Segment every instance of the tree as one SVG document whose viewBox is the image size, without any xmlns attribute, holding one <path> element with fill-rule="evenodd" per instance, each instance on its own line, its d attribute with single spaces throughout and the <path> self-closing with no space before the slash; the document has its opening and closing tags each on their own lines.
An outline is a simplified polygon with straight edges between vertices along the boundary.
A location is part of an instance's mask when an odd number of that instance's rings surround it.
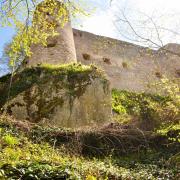
<svg viewBox="0 0 180 180">
<path fill-rule="evenodd" d="M 44 0 L 45 7 L 40 9 L 38 5 L 42 0 L 3 0 L 0 4 L 0 28 L 7 26 L 12 26 L 16 28 L 16 36 L 14 37 L 10 46 L 9 56 L 11 65 L 14 66 L 19 60 L 22 55 L 27 56 L 31 56 L 31 52 L 30 47 L 32 44 L 36 44 L 41 43 L 45 45 L 48 37 L 56 35 L 57 33 L 55 29 L 56 26 L 55 23 L 49 22 L 42 16 L 44 15 L 41 11 L 48 14 L 52 14 L 56 10 L 56 14 L 55 21 L 57 21 L 61 24 L 62 28 L 69 19 L 69 17 L 71 16 L 75 17 L 80 14 L 86 15 L 85 11 L 78 4 L 73 1 L 68 0 L 64 1 L 62 6 L 57 9 L 57 3 L 61 3 L 56 0 Z M 70 16 L 67 14 L 70 12 Z"/>
<path fill-rule="evenodd" d="M 171 27 L 166 26 L 165 24 L 160 22 L 164 22 L 168 21 L 168 18 L 179 19 L 179 14 L 175 14 L 171 15 L 167 14 L 163 14 L 159 15 L 154 12 L 152 14 L 148 14 L 144 12 L 140 12 L 137 10 L 130 9 L 132 10 L 120 8 L 117 4 L 116 9 L 116 11 L 114 11 L 114 16 L 115 18 L 113 23 L 117 31 L 121 37 L 128 41 L 154 49 L 160 49 L 163 51 L 174 54 L 175 55 L 180 56 L 180 53 L 173 49 L 169 49 L 166 45 L 165 38 L 166 40 L 167 33 L 170 34 L 172 39 L 179 39 L 180 35 L 179 29 L 177 26 L 175 30 Z M 115 0 L 111 0 L 111 5 L 116 2 Z"/>
</svg>

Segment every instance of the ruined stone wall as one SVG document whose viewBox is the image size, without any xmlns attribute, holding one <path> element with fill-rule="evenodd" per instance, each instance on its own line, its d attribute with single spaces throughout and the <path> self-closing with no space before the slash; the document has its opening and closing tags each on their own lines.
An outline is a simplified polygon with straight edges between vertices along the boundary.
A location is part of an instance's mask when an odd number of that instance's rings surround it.
<svg viewBox="0 0 180 180">
<path fill-rule="evenodd" d="M 103 69 L 106 73 L 111 83 L 112 88 L 122 89 L 126 90 L 139 92 L 144 91 L 148 92 L 150 88 L 148 88 L 150 84 L 160 80 L 163 75 L 165 75 L 171 78 L 180 78 L 180 55 L 170 53 L 170 51 L 180 52 L 179 45 L 175 44 L 170 44 L 164 47 L 169 51 L 163 51 L 163 48 L 157 51 L 139 46 L 126 42 L 106 37 L 100 36 L 74 29 L 72 30 L 71 26 L 69 21 L 62 30 L 62 28 L 58 27 L 57 30 L 60 34 L 60 35 L 50 39 L 49 38 L 47 47 L 43 47 L 42 45 L 36 45 L 32 46 L 32 50 L 33 54 L 29 60 L 27 65 L 35 65 L 43 63 L 54 64 L 63 64 L 71 62 L 80 62 L 87 65 L 90 64 L 94 64 L 98 66 Z M 152 92 L 152 86 L 151 89 Z"/>
<path fill-rule="evenodd" d="M 57 1 L 57 8 L 53 11 L 54 14 L 50 14 L 50 13 L 45 11 L 44 9 L 46 9 L 47 3 L 43 1 L 38 5 L 36 10 L 35 13 L 37 11 L 41 12 L 45 21 L 51 24 L 52 22 L 56 24 L 56 32 L 60 34 L 53 37 L 49 37 L 47 40 L 47 45 L 45 46 L 41 44 L 35 44 L 31 46 L 31 50 L 33 53 L 31 57 L 27 59 L 25 63 L 27 67 L 28 66 L 36 66 L 36 65 L 44 63 L 56 65 L 61 64 L 65 64 L 73 62 L 76 63 L 77 61 L 76 57 L 76 53 L 73 35 L 70 19 L 67 23 L 66 21 L 65 24 L 62 28 L 61 20 L 59 19 L 58 18 L 59 22 L 57 21 L 56 14 L 59 9 L 63 6 L 64 6 L 62 2 Z M 34 13 L 34 19 L 33 21 L 37 23 L 36 17 Z"/>
<path fill-rule="evenodd" d="M 77 58 L 80 63 L 85 64 L 95 64 L 105 70 L 107 74 L 113 88 L 128 90 L 133 91 L 149 91 L 148 86 L 149 83 L 153 83 L 159 80 L 164 74 L 171 78 L 179 78 L 180 60 L 180 56 L 175 55 L 166 52 L 161 49 L 157 51 L 139 46 L 129 43 L 121 41 L 106 37 L 104 37 L 81 31 L 74 29 L 73 31 L 76 49 Z M 167 47 L 173 49 L 175 48 L 169 47 Z"/>
<path fill-rule="evenodd" d="M 165 75 L 171 78 L 179 78 L 180 74 L 180 49 L 180 45 L 174 44 L 170 44 L 162 48 L 157 51 L 139 46 L 126 42 L 106 37 L 100 36 L 74 29 L 72 30 L 71 24 L 69 21 L 63 28 L 57 23 L 56 31 L 60 34 L 47 40 L 47 46 L 37 45 L 33 45 L 31 48 L 33 54 L 27 62 L 27 66 L 35 66 L 42 63 L 53 64 L 55 65 L 60 64 L 64 64 L 72 62 L 80 62 L 87 65 L 90 64 L 95 64 L 103 69 L 106 73 L 111 83 L 113 88 L 122 89 L 133 91 L 148 91 L 148 87 L 147 84 L 158 81 L 164 75 Z M 50 15 L 46 12 L 42 12 L 47 21 L 51 21 L 54 17 L 54 15 Z M 57 0 L 57 9 L 64 5 Z M 47 6 L 43 2 L 38 5 L 38 7 Z M 173 54 L 169 52 L 174 51 L 179 53 L 179 54 Z M 164 51 L 163 49 L 167 49 L 168 51 Z"/>
<path fill-rule="evenodd" d="M 59 35 L 48 39 L 47 46 L 39 45 L 40 44 L 31 46 L 31 51 L 33 52 L 32 56 L 28 59 L 27 64 L 28 62 L 28 66 L 34 66 L 38 64 L 44 63 L 56 65 L 59 64 L 64 64 L 72 62 L 77 62 L 76 55 L 75 47 L 74 42 L 72 30 L 70 22 L 68 22 L 63 28 L 59 27 L 57 28 L 57 32 L 59 32 Z"/>
</svg>

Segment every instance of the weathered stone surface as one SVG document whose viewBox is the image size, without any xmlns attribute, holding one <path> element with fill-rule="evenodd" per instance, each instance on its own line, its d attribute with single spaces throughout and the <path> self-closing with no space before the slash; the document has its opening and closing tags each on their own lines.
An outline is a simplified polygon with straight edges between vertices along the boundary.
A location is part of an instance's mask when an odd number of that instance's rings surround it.
<svg viewBox="0 0 180 180">
<path fill-rule="evenodd" d="M 70 21 L 62 28 L 57 24 L 56 32 L 59 32 L 59 35 L 48 39 L 47 46 L 45 47 L 41 45 L 32 45 L 31 48 L 33 54 L 27 62 L 26 66 L 35 66 L 42 63 L 56 64 L 74 62 L 80 62 L 85 65 L 94 64 L 101 68 L 106 72 L 108 79 L 111 83 L 111 87 L 121 90 L 125 90 L 139 92 L 145 92 L 149 93 L 156 92 L 157 89 L 149 88 L 152 84 L 160 82 L 162 77 L 165 76 L 171 79 L 177 79 L 180 81 L 179 69 L 180 65 L 180 45 L 176 44 L 169 44 L 157 50 L 152 49 L 140 46 L 130 43 L 119 40 L 106 37 L 100 36 L 90 33 L 74 29 L 72 30 Z M 47 14 L 47 12 L 43 12 L 47 21 L 55 16 Z M 57 8 L 62 6 L 63 4 L 58 1 L 57 5 L 58 4 Z M 38 5 L 43 6 L 47 4 L 43 2 Z"/>
<path fill-rule="evenodd" d="M 62 24 L 58 23 L 62 20 L 58 19 L 59 21 L 56 25 L 56 32 L 59 34 L 53 37 L 49 37 L 47 40 L 47 46 L 43 46 L 42 44 L 34 44 L 31 46 L 31 50 L 33 53 L 31 57 L 26 60 L 25 65 L 26 67 L 35 66 L 38 64 L 42 64 L 46 63 L 55 65 L 62 64 L 66 64 L 74 62 L 75 63 L 77 62 L 76 53 L 73 35 L 70 19 L 65 23 L 63 27 L 62 28 Z M 53 17 L 57 16 L 57 12 L 64 4 L 60 2 L 55 0 L 57 4 L 56 8 L 53 13 L 55 14 L 48 14 L 46 10 L 46 5 L 48 8 L 49 4 L 48 3 L 44 1 L 39 4 L 36 9 L 36 11 L 41 8 L 41 12 L 46 21 L 49 22 L 54 21 L 55 18 Z M 36 21 L 36 17 L 34 17 L 34 21 Z"/>
<path fill-rule="evenodd" d="M 21 120 L 25 119 L 31 121 L 31 122 L 47 124 L 53 126 L 76 127 L 80 127 L 84 126 L 89 125 L 101 124 L 110 120 L 111 116 L 111 93 L 109 83 L 101 73 L 94 67 L 86 67 L 85 69 L 80 65 L 70 65 L 65 67 L 49 69 L 44 67 L 39 67 L 27 69 L 22 72 L 18 74 L 14 78 L 12 86 L 11 91 L 10 101 L 8 103 L 4 101 L 2 105 L 7 112 L 16 118 Z"/>
<path fill-rule="evenodd" d="M 111 83 L 111 87 L 121 90 L 125 90 L 139 92 L 153 92 L 152 89 L 148 85 L 156 82 L 160 82 L 161 77 L 164 75 L 170 79 L 179 79 L 180 59 L 180 44 L 170 44 L 163 47 L 158 50 L 155 50 L 119 40 L 101 36 L 79 30 L 73 29 L 77 58 L 79 62 L 86 65 L 90 64 L 94 64 L 102 69 L 106 72 L 108 78 Z"/>
<path fill-rule="evenodd" d="M 27 62 L 26 66 L 36 66 L 37 64 L 50 63 L 54 65 L 57 65 L 61 63 L 64 64 L 72 62 L 77 62 L 73 36 L 72 33 L 72 29 L 69 21 L 64 27 L 63 29 L 60 27 L 58 27 L 57 32 L 61 35 L 53 37 L 49 39 L 48 38 L 47 46 L 39 45 L 32 45 L 31 47 L 31 51 L 33 52 L 32 56 L 28 59 L 27 58 Z"/>
</svg>

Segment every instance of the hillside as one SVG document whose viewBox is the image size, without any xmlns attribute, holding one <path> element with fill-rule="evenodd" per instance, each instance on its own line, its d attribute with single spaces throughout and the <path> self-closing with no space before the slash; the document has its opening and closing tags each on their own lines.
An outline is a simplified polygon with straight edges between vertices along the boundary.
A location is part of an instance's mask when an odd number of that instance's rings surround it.
<svg viewBox="0 0 180 180">
<path fill-rule="evenodd" d="M 94 2 L 88 2 L 53 0 L 4 0 L 0 5 L 0 23 L 2 30 L 1 36 L 7 41 L 2 52 L 2 62 L 6 62 L 11 73 L 0 78 L 0 180 L 142 180 L 180 180 L 180 53 L 180 45 L 172 43 L 165 45 L 161 39 L 168 39 L 164 36 L 166 31 L 176 34 L 175 39 L 179 33 L 168 28 L 163 29 L 160 22 L 155 20 L 155 15 L 143 18 L 143 13 L 140 21 L 142 25 L 135 23 L 134 11 L 127 12 L 127 16 L 132 15 L 133 24 L 123 11 L 121 13 L 118 6 L 114 9 L 110 0 L 107 7 L 102 4 L 102 9 L 98 11 L 97 17 L 91 16 L 98 26 L 98 18 L 105 15 L 103 9 L 107 9 L 107 19 L 102 20 L 100 31 L 108 30 L 106 20 L 114 19 L 111 29 L 117 28 L 120 36 L 126 39 L 149 47 L 145 47 L 120 40 L 94 34 L 72 28 L 71 23 L 78 25 L 81 21 L 81 16 L 89 16 L 95 9 Z M 118 27 L 124 24 L 125 32 L 121 32 Z M 86 18 L 82 17 L 82 24 L 86 24 Z M 9 27 L 14 35 L 10 39 Z M 92 23 L 87 26 L 97 29 Z M 162 47 L 156 50 L 151 47 Z M 122 13 L 123 19 L 119 18 Z M 151 31 L 146 34 L 146 30 Z"/>
<path fill-rule="evenodd" d="M 75 132 L 69 129 L 55 128 L 44 128 L 37 125 L 26 122 L 20 122 L 6 116 L 1 116 L 0 125 L 0 140 L 1 144 L 0 161 L 0 177 L 4 179 L 87 179 L 85 180 L 106 179 L 156 179 L 178 179 L 179 175 L 178 166 L 179 168 L 179 144 L 172 141 L 167 140 L 168 136 L 153 136 L 145 134 L 143 135 L 137 131 L 119 125 L 106 127 L 94 130 L 89 130 L 88 132 L 78 131 Z M 151 145 L 149 144 L 151 140 Z"/>
<path fill-rule="evenodd" d="M 152 180 L 157 179 L 179 179 L 179 167 L 180 157 L 179 153 L 180 147 L 180 140 L 179 111 L 178 100 L 175 92 L 167 96 L 121 91 L 114 89 L 112 91 L 112 103 L 113 117 L 108 121 L 95 126 L 84 127 L 80 125 L 79 128 L 68 128 L 59 125 L 55 127 L 45 123 L 26 119 L 16 119 L 3 108 L 0 117 L 0 179 L 79 179 L 86 180 L 107 179 L 111 180 L 144 179 L 148 179 Z M 16 74 L 12 82 L 12 89 L 9 99 L 12 100 L 20 93 L 21 94 L 32 86 L 32 84 L 37 84 L 43 88 L 42 84 L 56 77 L 56 80 L 70 76 L 72 81 L 72 77 L 78 77 L 81 73 L 81 80 L 86 76 L 86 81 L 92 72 L 99 78 L 100 71 L 94 67 L 86 67 L 79 65 L 68 65 L 59 67 L 45 66 L 27 70 Z M 1 101 L 1 105 L 5 103 L 6 93 L 7 88 L 5 88 L 9 81 L 9 76 L 0 78 L 1 86 Z M 38 71 L 42 71 L 46 74 L 44 76 Z M 65 86 L 67 89 L 71 86 Z"/>
</svg>

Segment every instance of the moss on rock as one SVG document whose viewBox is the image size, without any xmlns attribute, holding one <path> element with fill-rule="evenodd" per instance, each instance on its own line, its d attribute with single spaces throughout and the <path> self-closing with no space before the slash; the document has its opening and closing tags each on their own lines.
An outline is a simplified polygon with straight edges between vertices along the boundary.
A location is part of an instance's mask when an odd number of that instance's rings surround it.
<svg viewBox="0 0 180 180">
<path fill-rule="evenodd" d="M 92 114 L 96 112 L 91 112 L 98 102 L 100 102 L 98 106 L 104 106 L 103 103 L 105 96 L 107 96 L 109 100 L 105 104 L 107 103 L 110 110 L 110 93 L 109 84 L 101 70 L 92 65 L 93 66 L 86 66 L 79 64 L 72 64 L 56 66 L 52 65 L 45 64 L 40 66 L 36 67 L 27 68 L 22 71 L 18 72 L 13 76 L 12 81 L 12 85 L 8 93 L 9 85 L 8 77 L 6 81 L 3 79 L 4 86 L 0 90 L 1 95 L 0 98 L 0 107 L 2 107 L 10 114 L 15 114 L 21 118 L 29 119 L 34 122 L 38 122 L 44 119 L 52 119 L 55 113 L 59 113 L 59 109 L 64 110 L 58 116 L 63 119 L 71 119 L 71 115 L 80 117 L 81 113 L 83 118 L 88 113 Z M 83 109 L 84 107 L 81 107 L 84 102 L 85 110 L 82 111 L 77 108 L 73 111 L 73 105 L 77 106 Z M 90 91 L 96 92 L 92 98 L 95 100 L 91 100 L 91 92 Z M 101 111 L 102 109 L 96 107 L 96 111 Z M 23 113 L 19 112 L 20 107 L 23 109 Z M 96 97 L 96 93 L 100 97 L 98 98 Z M 7 99 L 9 100 L 7 103 Z M 97 98 L 97 102 L 95 102 Z"/>
<path fill-rule="evenodd" d="M 74 96 L 79 96 L 83 93 L 83 89 L 88 83 L 92 79 L 99 77 L 103 78 L 105 81 L 105 79 L 101 70 L 94 66 L 86 66 L 79 64 L 71 64 L 61 65 L 57 66 L 57 65 L 42 64 L 42 65 L 37 67 L 27 68 L 20 72 L 16 73 L 13 77 L 13 81 L 10 92 L 10 98 L 14 97 L 18 94 L 28 89 L 33 85 L 36 84 L 41 85 L 39 84 L 44 84 L 52 80 L 52 84 L 54 84 L 55 88 L 59 88 L 61 86 L 65 87 L 69 90 L 69 94 L 73 95 Z M 3 88 L 1 88 L 1 92 L 2 96 L 0 98 L 0 106 L 1 106 L 6 102 L 8 93 L 7 89 L 8 89 L 11 76 L 10 74 L 7 75 L 0 78 L 0 83 L 3 83 Z M 56 83 L 62 80 L 62 84 L 58 84 Z"/>
</svg>

